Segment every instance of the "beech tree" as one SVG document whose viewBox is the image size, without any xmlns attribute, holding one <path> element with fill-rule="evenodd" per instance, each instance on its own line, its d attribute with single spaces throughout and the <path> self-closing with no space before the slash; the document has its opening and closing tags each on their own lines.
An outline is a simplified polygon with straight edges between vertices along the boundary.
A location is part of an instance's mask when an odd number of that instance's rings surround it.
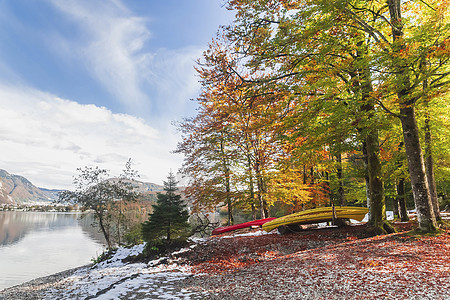
<svg viewBox="0 0 450 300">
<path fill-rule="evenodd" d="M 232 189 L 231 165 L 233 161 L 235 154 L 234 150 L 230 147 L 228 140 L 227 128 L 221 125 L 219 121 L 214 120 L 211 116 L 206 113 L 199 111 L 199 113 L 194 119 L 186 119 L 177 126 L 182 134 L 182 142 L 179 143 L 175 152 L 184 154 L 184 162 L 180 172 L 191 180 L 185 190 L 186 195 L 194 200 L 194 210 L 202 210 L 200 209 L 214 210 L 216 205 L 222 202 L 227 206 L 229 224 L 233 224 L 233 216 L 232 212 L 234 203 L 234 199 Z"/>
<path fill-rule="evenodd" d="M 419 82 L 423 81 L 420 77 L 428 77 L 434 75 L 433 85 L 436 88 L 449 83 L 442 82 L 447 75 L 443 74 L 420 74 L 420 68 L 416 74 L 416 80 L 412 80 L 411 76 L 414 75 L 410 68 L 414 66 L 414 62 L 411 62 L 411 58 L 417 55 L 413 53 L 407 54 L 402 54 L 413 44 L 405 39 L 405 26 L 402 17 L 402 7 L 405 5 L 399 0 L 388 0 L 387 3 L 389 11 L 390 22 L 390 26 L 392 33 L 391 55 L 393 58 L 389 67 L 394 75 L 395 84 L 394 89 L 398 98 L 399 110 L 399 117 L 402 124 L 403 134 L 411 181 L 413 188 L 414 197 L 420 229 L 426 232 L 436 230 L 436 217 L 433 207 L 429 186 L 426 175 L 422 149 L 420 144 L 419 131 L 416 119 L 415 104 L 424 96 L 417 92 L 415 86 Z M 448 47 L 449 37 L 446 33 L 441 31 L 449 30 L 448 25 L 440 24 L 442 21 L 425 19 L 423 23 L 418 25 L 424 29 L 429 29 L 424 27 L 434 26 L 440 33 L 446 35 L 443 39 L 438 37 L 433 39 L 432 43 L 441 46 Z M 430 46 L 424 43 L 423 47 L 432 55 L 436 55 Z M 448 8 L 449 3 L 443 5 L 440 9 Z M 440 72 L 441 67 L 439 65 L 435 71 Z M 449 56 L 442 58 L 448 62 Z M 426 52 L 422 53 L 417 53 L 423 56 Z M 435 24 L 427 23 L 431 21 Z"/>
<path fill-rule="evenodd" d="M 267 204 L 265 199 L 268 161 L 271 156 L 269 131 L 261 128 L 265 120 L 262 115 L 258 113 L 257 97 L 247 97 L 242 86 L 243 81 L 227 72 L 229 60 L 226 53 L 219 44 L 213 41 L 210 48 L 204 55 L 204 61 L 200 62 L 197 70 L 201 78 L 203 88 L 202 93 L 196 100 L 200 106 L 196 117 L 182 122 L 179 127 L 183 135 L 183 142 L 178 145 L 177 151 L 185 154 L 185 161 L 181 171 L 192 179 L 186 190 L 187 194 L 193 197 L 196 203 L 210 209 L 223 202 L 228 206 L 228 224 L 233 222 L 232 210 L 237 203 L 242 207 L 250 206 L 255 209 L 254 199 L 257 198 L 262 218 L 267 215 Z M 237 182 L 242 180 L 247 181 L 248 185 Z M 245 194 L 249 195 L 246 199 Z"/>
<path fill-rule="evenodd" d="M 354 108 L 345 110 L 348 116 L 359 110 L 363 113 L 354 125 L 362 130 L 368 167 L 369 204 L 371 213 L 371 223 L 378 228 L 384 222 L 384 196 L 380 165 L 377 125 L 374 121 L 378 119 L 380 108 L 400 118 L 402 127 L 420 228 L 424 231 L 433 231 L 436 225 L 424 170 L 423 157 L 420 147 L 415 111 L 418 101 L 424 99 L 423 83 L 427 80 L 426 95 L 447 93 L 448 85 L 448 5 L 448 1 L 413 1 L 403 2 L 399 0 L 379 1 L 286 1 L 251 1 L 229 0 L 229 6 L 237 10 L 236 24 L 229 27 L 229 34 L 243 56 L 249 57 L 248 65 L 259 71 L 269 68 L 273 71 L 263 82 L 273 82 L 292 91 L 294 95 L 306 97 L 312 95 L 327 102 L 332 97 L 342 99 L 341 92 L 347 90 L 348 94 L 356 96 L 355 101 L 346 100 L 346 104 Z M 401 18 L 402 7 L 409 17 Z M 339 86 L 337 78 L 344 82 L 343 89 Z M 424 68 L 424 56 L 428 67 Z M 399 112 L 392 112 L 396 106 Z"/>
<path fill-rule="evenodd" d="M 342 108 L 355 121 L 351 123 L 353 128 L 357 127 L 362 137 L 368 172 L 368 186 L 370 214 L 369 221 L 375 227 L 382 227 L 385 217 L 384 195 L 378 144 L 377 127 L 370 124 L 375 114 L 374 101 L 370 95 L 372 88 L 368 64 L 366 40 L 358 36 L 353 28 L 343 30 L 338 26 L 349 20 L 343 18 L 342 14 L 331 5 L 326 6 L 318 1 L 316 5 L 298 3 L 292 4 L 272 2 L 269 6 L 262 5 L 264 1 L 243 2 L 239 1 L 230 1 L 231 5 L 239 8 L 238 17 L 238 25 L 229 29 L 231 37 L 245 50 L 243 54 L 252 56 L 249 65 L 257 70 L 268 67 L 276 70 L 267 74 L 266 78 L 258 82 L 273 82 L 291 92 L 298 106 L 292 109 L 294 119 L 309 119 L 306 124 L 322 124 L 334 114 L 339 115 L 342 121 Z M 338 141 L 342 142 L 352 130 L 348 123 L 346 127 L 341 125 L 342 131 L 337 131 L 340 137 L 336 140 L 329 130 L 323 130 L 322 148 L 324 143 L 332 147 Z M 301 131 L 296 135 L 304 135 L 312 129 Z M 312 133 L 317 141 L 317 130 Z M 337 40 L 344 41 L 349 40 L 338 45 Z M 299 127 L 288 121 L 290 126 Z M 348 35 L 355 35 L 348 40 Z M 316 117 L 318 112 L 323 115 Z M 294 14 L 288 14 L 291 9 Z"/>
<path fill-rule="evenodd" d="M 402 131 L 411 182 L 421 230 L 434 231 L 439 210 L 433 208 L 437 194 L 421 188 L 428 177 L 432 187 L 433 168 L 431 151 L 427 150 L 427 175 L 419 170 L 424 166 L 419 141 L 420 135 L 415 114 L 416 108 L 422 116 L 427 103 L 435 104 L 436 99 L 448 94 L 448 1 L 424 1 L 302 0 L 298 1 L 228 0 L 228 7 L 236 10 L 236 21 L 222 32 L 222 37 L 212 42 L 197 70 L 201 78 L 202 94 L 197 100 L 200 107 L 198 115 L 182 125 L 185 134 L 178 150 L 187 154 L 184 170 L 193 180 L 188 190 L 196 197 L 213 206 L 222 201 L 228 204 L 229 222 L 233 205 L 251 208 L 256 218 L 255 205 L 259 206 L 261 218 L 267 216 L 268 207 L 278 201 L 294 206 L 301 204 L 301 208 L 333 202 L 334 195 L 338 195 L 339 204 L 347 202 L 344 192 L 351 189 L 345 185 L 345 175 L 365 182 L 370 223 L 377 232 L 391 229 L 385 221 L 385 179 L 398 183 L 398 194 L 404 194 L 405 166 L 398 161 L 391 161 L 389 167 L 399 176 L 388 176 L 385 169 L 387 160 L 394 160 L 393 156 L 385 155 L 398 150 L 399 140 L 391 143 L 386 142 L 390 136 L 398 136 L 395 131 Z M 431 149 L 431 128 L 427 127 L 431 119 L 429 114 L 424 119 L 426 149 Z M 405 198 L 399 197 L 400 214 L 406 217 Z M 365 163 L 365 173 L 356 171 L 359 159 Z M 343 174 L 343 165 L 353 165 L 352 174 Z M 405 10 L 407 17 L 398 22 L 400 8 Z M 224 197 L 211 196 L 214 191 L 223 191 Z M 442 34 L 434 36 L 435 29 Z"/>
</svg>

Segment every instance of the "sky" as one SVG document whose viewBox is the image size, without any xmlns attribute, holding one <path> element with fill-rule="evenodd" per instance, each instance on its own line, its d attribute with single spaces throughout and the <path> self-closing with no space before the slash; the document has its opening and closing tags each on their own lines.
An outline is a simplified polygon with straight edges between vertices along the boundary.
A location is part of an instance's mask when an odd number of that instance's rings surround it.
<svg viewBox="0 0 450 300">
<path fill-rule="evenodd" d="M 180 154 L 172 154 L 181 138 L 173 123 L 195 114 L 196 103 L 190 100 L 198 97 L 200 86 L 194 68 L 195 62 L 207 48 L 220 26 L 232 23 L 233 13 L 223 7 L 224 0 L 36 0 L 6 0 L 0 2 L 0 169 L 25 177 L 39 187 L 55 189 L 71 189 L 73 177 L 78 174 L 75 169 L 86 166 L 96 166 L 109 170 L 112 177 L 120 174 L 129 158 L 133 160 L 133 168 L 139 172 L 141 181 L 162 184 L 171 169 L 175 173 L 181 166 L 183 158 Z"/>
</svg>

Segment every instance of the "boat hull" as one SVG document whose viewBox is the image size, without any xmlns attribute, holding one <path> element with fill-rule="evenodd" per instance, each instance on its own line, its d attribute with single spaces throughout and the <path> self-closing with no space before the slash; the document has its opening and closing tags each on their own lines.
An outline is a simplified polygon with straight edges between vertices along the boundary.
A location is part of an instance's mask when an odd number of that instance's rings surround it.
<svg viewBox="0 0 450 300">
<path fill-rule="evenodd" d="M 266 223 L 270 221 L 277 219 L 275 218 L 266 218 L 264 219 L 260 219 L 256 220 L 229 226 L 219 227 L 215 229 L 212 231 L 212 235 L 215 235 L 239 229 L 248 228 L 254 226 L 261 226 Z"/>
<path fill-rule="evenodd" d="M 311 209 L 281 217 L 269 222 L 264 223 L 262 226 L 263 230 L 268 232 L 281 226 L 299 224 L 309 224 L 333 221 L 333 211 L 332 207 L 323 207 L 321 208 Z M 343 207 L 335 207 L 335 219 L 353 219 L 358 221 L 362 221 L 367 213 L 368 209 L 364 207 L 350 207 L 347 206 Z"/>
</svg>

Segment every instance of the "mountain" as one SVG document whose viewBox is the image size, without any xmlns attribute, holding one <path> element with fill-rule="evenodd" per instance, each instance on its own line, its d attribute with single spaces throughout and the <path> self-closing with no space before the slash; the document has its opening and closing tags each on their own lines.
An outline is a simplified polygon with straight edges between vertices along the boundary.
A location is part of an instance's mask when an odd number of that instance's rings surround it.
<svg viewBox="0 0 450 300">
<path fill-rule="evenodd" d="M 165 191 L 163 186 L 152 183 L 143 182 L 135 180 L 125 180 L 125 182 L 131 182 L 136 192 L 143 193 L 141 194 L 146 194 L 150 193 L 151 194 Z M 112 181 L 114 182 L 118 180 L 117 178 L 112 178 L 107 180 Z"/>
<path fill-rule="evenodd" d="M 58 193 L 61 190 L 51 190 L 39 188 L 32 184 L 29 180 L 24 177 L 17 175 L 11 174 L 4 170 L 0 169 L 0 204 L 19 204 L 37 202 L 50 202 L 58 199 Z"/>
<path fill-rule="evenodd" d="M 0 169 L 0 204 L 20 204 L 41 202 L 50 202 L 58 200 L 58 193 L 63 190 L 53 190 L 37 187 L 24 177 L 17 175 L 11 174 L 4 170 Z M 163 186 L 151 183 L 136 181 L 132 181 L 133 185 L 139 193 L 143 195 L 145 200 L 151 200 L 156 201 L 156 194 L 159 192 L 163 192 Z M 108 179 L 113 181 L 118 179 Z"/>
<path fill-rule="evenodd" d="M 155 184 L 153 183 L 143 182 L 135 180 L 124 180 L 127 182 L 131 183 L 134 188 L 134 191 L 138 192 L 141 195 L 141 199 L 144 200 L 156 202 L 158 193 L 163 193 L 164 191 L 164 186 Z M 108 179 L 108 181 L 115 182 L 119 181 L 118 180 L 117 178 L 110 178 L 112 179 Z M 182 192 L 182 190 L 179 191 Z"/>
</svg>

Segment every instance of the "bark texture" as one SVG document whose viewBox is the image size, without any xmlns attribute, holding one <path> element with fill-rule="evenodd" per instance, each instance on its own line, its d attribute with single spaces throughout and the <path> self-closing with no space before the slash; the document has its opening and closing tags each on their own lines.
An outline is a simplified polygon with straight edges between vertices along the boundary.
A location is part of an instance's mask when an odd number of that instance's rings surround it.
<svg viewBox="0 0 450 300">
<path fill-rule="evenodd" d="M 422 152 L 419 139 L 419 132 L 416 121 L 414 107 L 410 107 L 402 108 L 400 111 L 402 116 L 401 120 L 406 153 L 414 198 L 420 230 L 425 232 L 436 231 L 436 219 L 434 213 L 427 180 Z"/>
<path fill-rule="evenodd" d="M 409 218 L 407 212 L 405 189 L 405 181 L 402 177 L 398 182 L 397 187 L 397 196 L 399 208 L 399 215 L 402 222 L 405 222 L 409 220 Z"/>
<path fill-rule="evenodd" d="M 343 173 L 342 162 L 342 156 L 340 152 L 337 156 L 337 163 L 338 161 L 337 170 L 337 177 L 339 186 L 338 189 L 338 204 L 339 202 L 341 206 L 345 206 L 346 204 L 346 202 L 344 190 Z"/>
<path fill-rule="evenodd" d="M 437 225 L 430 196 L 428 183 L 426 175 L 424 161 L 419 139 L 419 132 L 415 115 L 415 102 L 418 101 L 411 96 L 411 88 L 410 71 L 407 59 L 395 58 L 393 55 L 392 68 L 396 75 L 397 95 L 400 101 L 400 113 L 406 153 L 416 209 L 419 223 L 419 229 L 424 232 L 431 232 L 436 231 Z M 393 41 L 392 49 L 394 54 L 402 52 L 406 47 L 404 36 L 401 12 L 401 0 L 387 0 L 390 16 L 390 22 L 392 31 Z"/>
<path fill-rule="evenodd" d="M 433 207 L 433 209 L 436 220 L 441 220 L 437 192 L 436 184 L 435 180 L 433 163 L 432 148 L 432 140 L 431 136 L 430 119 L 428 115 L 425 120 L 425 165 L 428 182 L 430 195 Z"/>
</svg>

